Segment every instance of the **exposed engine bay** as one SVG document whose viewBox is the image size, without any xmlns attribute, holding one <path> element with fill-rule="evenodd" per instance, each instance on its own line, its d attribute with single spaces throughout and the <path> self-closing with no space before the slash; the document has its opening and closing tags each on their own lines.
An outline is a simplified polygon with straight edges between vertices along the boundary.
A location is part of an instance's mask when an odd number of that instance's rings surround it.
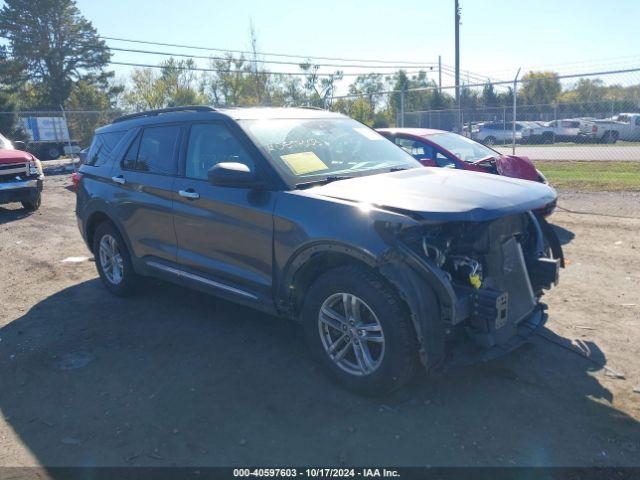
<svg viewBox="0 0 640 480">
<path fill-rule="evenodd" d="M 450 327 L 462 328 L 480 346 L 487 348 L 507 343 L 517 332 L 519 325 L 529 320 L 536 311 L 542 308 L 539 300 L 545 290 L 557 283 L 561 260 L 555 258 L 543 234 L 539 219 L 532 212 L 502 217 L 488 222 L 459 222 L 425 226 L 418 229 L 409 229 L 404 233 L 403 242 L 414 252 L 444 273 L 455 293 L 455 315 L 450 318 Z"/>
</svg>

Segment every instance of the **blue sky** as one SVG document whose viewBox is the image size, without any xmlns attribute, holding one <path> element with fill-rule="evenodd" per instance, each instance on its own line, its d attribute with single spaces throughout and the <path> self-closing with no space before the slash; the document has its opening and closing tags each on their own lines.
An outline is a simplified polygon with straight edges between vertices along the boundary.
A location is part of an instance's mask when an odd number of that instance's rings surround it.
<svg viewBox="0 0 640 480">
<path fill-rule="evenodd" d="M 235 49 L 247 49 L 249 45 L 249 21 L 254 21 L 260 50 L 304 55 L 433 62 L 441 55 L 445 65 L 454 65 L 453 30 L 453 0 L 368 0 L 278 1 L 236 0 L 230 1 L 208 0 L 155 1 L 149 0 L 77 0 L 78 6 L 86 17 L 92 21 L 101 35 Z M 545 67 L 567 73 L 640 66 L 639 0 L 517 0 L 460 0 L 462 11 L 461 42 L 461 69 L 494 78 L 511 78 L 519 66 L 524 68 Z M 113 60 L 156 64 L 165 57 L 117 52 Z M 127 45 L 134 48 L 186 52 L 176 48 Z M 128 67 L 116 67 L 117 75 L 126 76 Z M 296 70 L 296 67 L 280 67 L 273 65 L 270 70 Z M 109 41 L 110 46 L 127 47 L 124 43 Z M 451 84 L 454 80 L 445 74 L 443 84 Z M 206 66 L 206 59 L 199 64 Z"/>
</svg>

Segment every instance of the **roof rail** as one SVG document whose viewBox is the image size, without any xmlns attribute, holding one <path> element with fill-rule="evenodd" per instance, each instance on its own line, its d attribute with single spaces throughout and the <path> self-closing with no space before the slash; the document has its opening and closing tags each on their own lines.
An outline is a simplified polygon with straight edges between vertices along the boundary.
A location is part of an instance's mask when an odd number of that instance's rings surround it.
<svg viewBox="0 0 640 480">
<path fill-rule="evenodd" d="M 155 116 L 168 113 L 179 112 L 213 112 L 217 110 L 211 106 L 201 105 L 194 105 L 190 106 L 180 106 L 151 110 L 123 115 L 113 120 L 113 123 L 144 117 Z"/>
<path fill-rule="evenodd" d="M 300 108 L 305 109 L 317 110 L 324 111 L 325 109 L 320 107 L 312 106 L 304 105 L 306 106 L 300 106 L 296 108 Z"/>
</svg>

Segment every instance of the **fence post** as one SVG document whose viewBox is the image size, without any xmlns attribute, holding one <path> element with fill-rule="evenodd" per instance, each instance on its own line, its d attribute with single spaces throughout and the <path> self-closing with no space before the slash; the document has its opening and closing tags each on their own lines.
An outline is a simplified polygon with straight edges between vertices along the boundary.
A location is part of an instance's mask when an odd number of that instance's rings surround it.
<svg viewBox="0 0 640 480">
<path fill-rule="evenodd" d="M 512 155 L 515 155 L 515 150 L 516 124 L 517 102 L 517 87 L 518 79 L 520 72 L 521 68 L 519 68 L 514 79 L 513 90 L 513 111 L 512 134 Z"/>
<path fill-rule="evenodd" d="M 503 106 L 502 111 L 503 109 L 503 131 L 506 131 L 506 106 Z M 506 138 L 503 138 L 503 148 L 506 144 Z"/>
<path fill-rule="evenodd" d="M 77 166 L 75 161 L 74 160 L 73 150 L 71 142 L 71 133 L 69 130 L 69 126 L 64 108 L 61 104 L 60 107 L 63 116 L 64 122 L 67 127 L 68 133 L 69 133 L 68 138 L 69 155 L 72 161 L 73 167 L 74 172 L 77 171 Z"/>
<path fill-rule="evenodd" d="M 404 128 L 405 104 L 405 85 L 403 85 L 403 86 L 400 93 L 400 128 Z"/>
<path fill-rule="evenodd" d="M 556 126 L 553 130 L 553 144 L 556 141 L 555 134 L 556 131 L 558 126 L 557 121 L 557 110 L 558 104 L 556 101 L 554 104 L 554 121 Z"/>
</svg>

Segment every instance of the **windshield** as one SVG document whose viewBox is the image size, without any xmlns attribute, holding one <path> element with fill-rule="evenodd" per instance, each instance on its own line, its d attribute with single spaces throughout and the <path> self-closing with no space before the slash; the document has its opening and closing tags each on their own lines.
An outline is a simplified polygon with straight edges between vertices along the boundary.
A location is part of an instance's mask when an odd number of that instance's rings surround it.
<svg viewBox="0 0 640 480">
<path fill-rule="evenodd" d="M 499 153 L 475 141 L 460 135 L 452 133 L 439 133 L 437 134 L 429 135 L 428 139 L 438 145 L 452 153 L 461 160 L 467 162 L 472 163 L 485 158 L 492 157 L 499 157 Z"/>
<path fill-rule="evenodd" d="M 322 119 L 288 119 L 244 120 L 239 123 L 256 144 L 268 155 L 276 167 L 296 183 L 302 183 L 335 176 L 353 176 L 364 175 L 397 169 L 419 168 L 421 164 L 408 154 L 381 135 L 360 123 L 348 118 Z"/>
<path fill-rule="evenodd" d="M 0 134 L 0 149 L 12 149 L 14 148 L 12 144 L 7 138 Z"/>
</svg>

